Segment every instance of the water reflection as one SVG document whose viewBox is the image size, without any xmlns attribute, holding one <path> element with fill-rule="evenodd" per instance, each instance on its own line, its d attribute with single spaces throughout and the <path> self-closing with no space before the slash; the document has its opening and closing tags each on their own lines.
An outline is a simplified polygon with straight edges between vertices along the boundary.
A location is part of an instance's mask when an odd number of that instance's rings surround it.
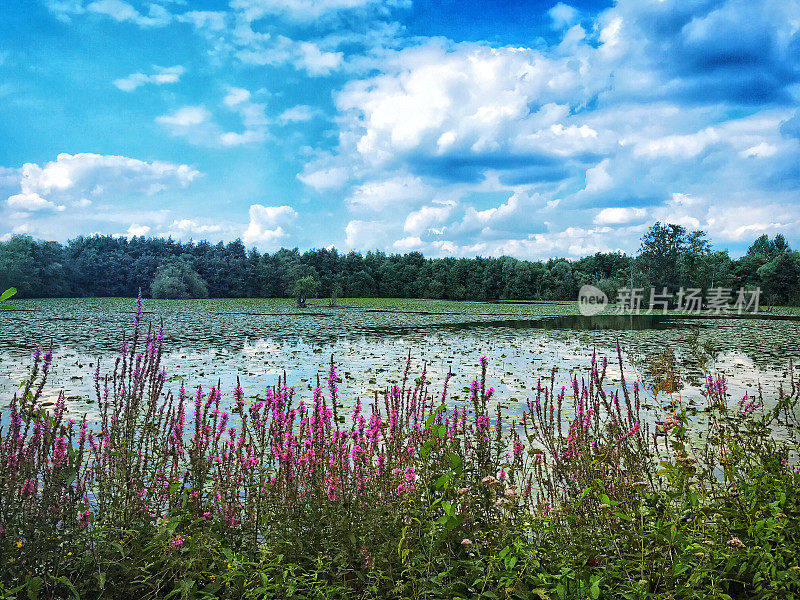
<svg viewBox="0 0 800 600">
<path fill-rule="evenodd" d="M 399 378 L 408 352 L 412 352 L 418 372 L 425 362 L 435 389 L 450 369 L 457 375 L 452 387 L 455 402 L 462 401 L 482 355 L 490 358 L 490 382 L 502 400 L 513 407 L 527 398 L 538 377 L 547 377 L 554 367 L 564 384 L 570 373 L 584 373 L 593 351 L 613 357 L 617 341 L 623 346 L 625 369 L 645 380 L 648 366 L 666 348 L 674 349 L 680 370 L 687 376 L 682 394 L 700 403 L 699 373 L 686 338 L 694 326 L 717 348 L 716 367 L 731 377 L 732 402 L 762 382 L 766 387 L 778 381 L 789 357 L 800 357 L 800 318 L 767 316 L 758 319 L 664 315 L 603 315 L 588 317 L 575 314 L 575 305 L 533 304 L 500 305 L 408 302 L 410 308 L 395 312 L 358 307 L 330 309 L 319 305 L 299 314 L 289 301 L 247 300 L 209 300 L 205 301 L 147 301 L 145 321 L 157 326 L 163 321 L 167 334 L 164 364 L 170 377 L 169 387 L 221 384 L 229 392 L 240 376 L 247 395 L 258 395 L 286 369 L 290 383 L 302 391 L 309 389 L 319 375 L 324 377 L 331 354 L 340 366 L 343 398 L 370 397 L 384 385 Z M 112 299 L 23 301 L 28 311 L 0 312 L 0 394 L 6 399 L 24 377 L 32 346 L 53 342 L 56 362 L 49 394 L 65 389 L 73 412 L 91 411 L 92 371 L 98 355 L 109 369 L 121 343 L 121 332 L 131 325 L 131 301 Z M 619 377 L 616 368 L 609 369 L 609 375 Z"/>
</svg>

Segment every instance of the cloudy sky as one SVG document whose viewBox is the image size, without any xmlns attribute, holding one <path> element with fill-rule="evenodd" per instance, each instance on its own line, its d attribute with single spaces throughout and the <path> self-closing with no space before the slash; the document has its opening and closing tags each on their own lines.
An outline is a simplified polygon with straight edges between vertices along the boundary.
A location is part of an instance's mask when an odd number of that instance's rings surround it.
<svg viewBox="0 0 800 600">
<path fill-rule="evenodd" d="M 706 230 L 717 247 L 739 255 L 757 235 L 782 233 L 798 248 L 800 238 L 800 0 L 580 0 L 572 4 L 518 0 L 20 0 L 0 8 L 0 240 L 19 232 L 61 241 L 87 234 L 170 236 L 176 239 L 242 240 L 263 250 L 335 246 L 341 250 L 421 251 L 430 256 L 512 255 L 521 258 L 576 257 L 602 250 L 636 250 L 641 233 L 656 219 Z"/>
</svg>

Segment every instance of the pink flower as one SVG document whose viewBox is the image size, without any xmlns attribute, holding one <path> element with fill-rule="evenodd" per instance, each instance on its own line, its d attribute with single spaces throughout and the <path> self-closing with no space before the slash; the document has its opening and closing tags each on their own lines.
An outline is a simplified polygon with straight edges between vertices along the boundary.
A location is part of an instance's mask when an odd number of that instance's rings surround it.
<svg viewBox="0 0 800 600">
<path fill-rule="evenodd" d="M 746 545 L 738 538 L 735 537 L 728 541 L 729 545 L 736 548 L 742 548 Z"/>
<path fill-rule="evenodd" d="M 470 539 L 466 538 L 462 540 L 461 544 L 465 546 L 469 546 L 473 544 L 473 543 Z"/>
<path fill-rule="evenodd" d="M 171 545 L 175 551 L 182 549 L 183 544 L 183 540 L 181 535 L 177 534 L 173 540 L 171 541 Z"/>
<path fill-rule="evenodd" d="M 87 527 L 90 519 L 91 513 L 88 509 L 79 514 L 79 524 L 82 529 Z"/>
</svg>

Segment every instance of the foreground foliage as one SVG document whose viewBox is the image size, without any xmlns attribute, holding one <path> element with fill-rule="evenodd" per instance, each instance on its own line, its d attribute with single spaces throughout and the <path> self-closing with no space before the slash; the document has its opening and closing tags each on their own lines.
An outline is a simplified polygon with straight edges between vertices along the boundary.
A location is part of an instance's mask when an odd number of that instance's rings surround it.
<svg viewBox="0 0 800 600">
<path fill-rule="evenodd" d="M 484 383 L 489 362 L 484 358 L 466 402 L 448 400 L 448 375 L 440 392 L 431 392 L 425 370 L 412 379 L 410 356 L 401 381 L 364 407 L 358 399 L 346 414 L 338 393 L 336 368 L 332 359 L 327 385 L 318 384 L 311 399 L 300 399 L 283 378 L 254 402 L 246 402 L 238 385 L 227 404 L 219 388 L 169 391 L 161 364 L 163 329 L 141 332 L 142 303 L 138 303 L 133 337 L 125 341 L 109 375 L 94 371 L 99 422 L 68 420 L 63 394 L 49 411 L 41 401 L 53 353 L 37 349 L 30 376 L 3 416 L 0 431 L 0 597 L 81 598 L 783 598 L 800 598 L 800 481 L 797 438 L 800 379 L 791 368 L 765 411 L 763 394 L 731 403 L 724 378 L 707 373 L 705 419 L 690 419 L 675 390 L 672 362 L 667 361 L 656 388 L 673 392 L 646 398 L 660 406 L 658 414 L 646 414 L 640 382 L 611 381 L 607 359 L 593 357 L 585 376 L 560 384 L 553 373 L 533 390 L 521 417 L 511 418 Z M 623 373 L 620 349 L 613 367 Z"/>
</svg>

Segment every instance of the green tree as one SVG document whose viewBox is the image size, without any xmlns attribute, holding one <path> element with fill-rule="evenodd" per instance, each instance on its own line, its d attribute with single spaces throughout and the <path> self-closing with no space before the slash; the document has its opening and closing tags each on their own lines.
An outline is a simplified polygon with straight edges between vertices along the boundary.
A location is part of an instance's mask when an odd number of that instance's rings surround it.
<svg viewBox="0 0 800 600">
<path fill-rule="evenodd" d="M 782 252 L 758 269 L 758 273 L 761 279 L 761 283 L 766 301 L 771 304 L 796 304 L 800 302 L 800 253 L 794 252 Z"/>
<path fill-rule="evenodd" d="M 681 261 L 686 255 L 689 244 L 689 239 L 685 228 L 675 224 L 662 224 L 657 222 L 642 236 L 639 259 L 643 270 L 647 275 L 652 285 L 659 291 L 663 288 L 674 289 L 681 285 Z"/>
<path fill-rule="evenodd" d="M 294 285 L 292 292 L 297 301 L 298 308 L 302 308 L 306 307 L 308 297 L 315 294 L 320 284 L 320 282 L 311 275 L 307 275 L 297 280 Z"/>
<path fill-rule="evenodd" d="M 152 298 L 184 299 L 189 298 L 208 298 L 208 287 L 205 282 L 186 260 L 179 259 L 163 263 L 158 269 L 150 288 Z"/>
</svg>

